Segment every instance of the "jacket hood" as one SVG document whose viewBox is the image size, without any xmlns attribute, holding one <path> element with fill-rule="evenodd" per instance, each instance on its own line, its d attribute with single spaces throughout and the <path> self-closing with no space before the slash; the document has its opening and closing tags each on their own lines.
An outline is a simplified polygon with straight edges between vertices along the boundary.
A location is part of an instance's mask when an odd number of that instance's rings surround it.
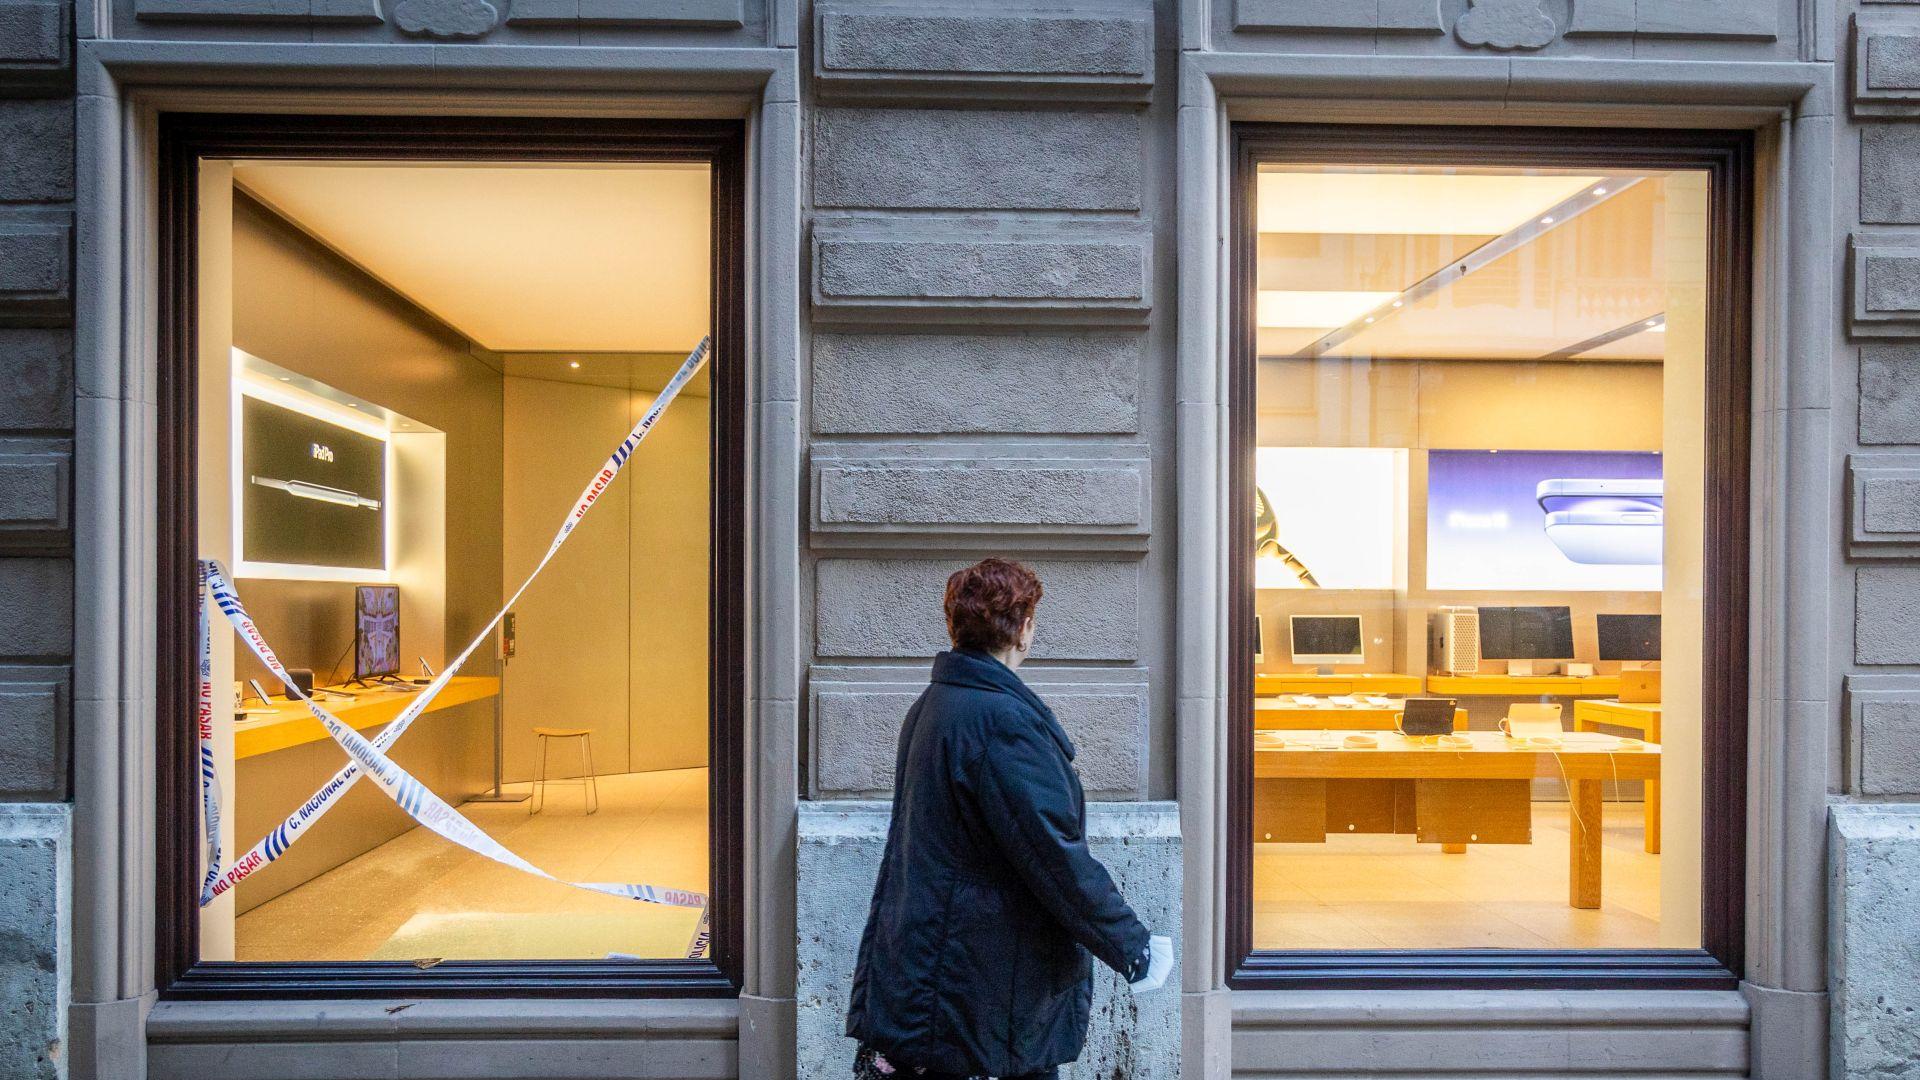
<svg viewBox="0 0 1920 1080">
<path fill-rule="evenodd" d="M 1013 670 L 988 654 L 972 650 L 951 650 L 938 653 L 933 662 L 932 682 L 1007 694 L 1017 698 L 1034 710 L 1070 761 L 1075 758 L 1076 749 L 1052 711 Z"/>
</svg>

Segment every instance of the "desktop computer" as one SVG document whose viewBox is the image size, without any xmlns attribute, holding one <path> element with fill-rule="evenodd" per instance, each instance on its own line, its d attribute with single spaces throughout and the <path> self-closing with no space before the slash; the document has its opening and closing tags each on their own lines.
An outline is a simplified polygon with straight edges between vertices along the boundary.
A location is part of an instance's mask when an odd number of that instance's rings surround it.
<svg viewBox="0 0 1920 1080">
<path fill-rule="evenodd" d="M 1356 665 L 1364 663 L 1364 643 L 1361 617 L 1356 615 L 1309 616 L 1295 615 L 1290 617 L 1292 663 L 1303 665 Z"/>
<path fill-rule="evenodd" d="M 1486 660 L 1507 660 L 1509 674 L 1523 676 L 1537 674 L 1535 661 L 1572 660 L 1574 653 L 1570 608 L 1566 606 L 1545 606 L 1507 607 L 1478 607 L 1481 659 Z"/>
<path fill-rule="evenodd" d="M 1478 609 L 1462 606 L 1441 606 L 1429 614 L 1429 667 L 1435 674 L 1466 675 L 1478 673 L 1481 659 Z"/>
</svg>

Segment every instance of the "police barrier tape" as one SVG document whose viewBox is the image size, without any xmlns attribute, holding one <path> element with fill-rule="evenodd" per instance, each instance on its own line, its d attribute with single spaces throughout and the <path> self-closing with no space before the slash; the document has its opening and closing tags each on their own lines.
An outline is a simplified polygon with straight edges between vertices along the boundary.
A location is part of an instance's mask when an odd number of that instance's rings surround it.
<svg viewBox="0 0 1920 1080">
<path fill-rule="evenodd" d="M 501 847 L 385 756 L 385 752 L 446 686 L 540 574 L 618 474 L 667 407 L 707 360 L 711 341 L 703 338 L 583 491 L 566 516 L 547 551 L 508 600 L 452 662 L 439 673 L 372 742 L 292 686 L 287 673 L 248 616 L 218 562 L 200 561 L 202 586 L 248 646 L 276 678 L 290 688 L 352 760 L 249 851 L 226 867 L 220 866 L 218 782 L 211 743 L 213 698 L 210 629 L 203 599 L 199 621 L 201 635 L 199 723 L 204 818 L 206 822 L 208 871 L 201 897 L 202 906 L 277 859 L 367 772 L 402 809 L 433 831 L 480 854 L 550 880 L 560 881 Z M 690 957 L 703 953 L 709 933 L 705 894 L 644 885 L 562 882 L 590 890 L 661 904 L 703 908 Z"/>
</svg>

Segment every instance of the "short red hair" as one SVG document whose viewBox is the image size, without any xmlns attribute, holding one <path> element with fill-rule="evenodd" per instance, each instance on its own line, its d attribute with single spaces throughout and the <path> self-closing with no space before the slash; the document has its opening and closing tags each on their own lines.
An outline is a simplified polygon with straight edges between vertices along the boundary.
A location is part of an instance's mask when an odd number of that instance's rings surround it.
<svg viewBox="0 0 1920 1080">
<path fill-rule="evenodd" d="M 989 558 L 951 574 L 947 582 L 944 605 L 950 638 L 956 648 L 996 653 L 1017 643 L 1024 622 L 1031 617 L 1043 593 L 1042 583 L 1033 571 L 1020 563 L 998 558 Z"/>
</svg>

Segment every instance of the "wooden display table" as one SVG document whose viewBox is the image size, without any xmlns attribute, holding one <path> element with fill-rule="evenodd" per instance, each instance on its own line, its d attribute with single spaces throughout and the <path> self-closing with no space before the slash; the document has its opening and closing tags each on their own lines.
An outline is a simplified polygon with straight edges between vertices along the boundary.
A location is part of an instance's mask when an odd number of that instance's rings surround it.
<svg viewBox="0 0 1920 1080">
<path fill-rule="evenodd" d="M 1397 695 L 1417 695 L 1421 693 L 1422 680 L 1417 676 L 1387 673 L 1365 673 L 1358 672 L 1328 675 L 1309 673 L 1281 674 L 1255 674 L 1255 695 L 1301 694 L 1334 695 L 1362 694 Z"/>
<path fill-rule="evenodd" d="M 273 711 L 253 710 L 235 722 L 235 759 L 243 759 L 311 742 L 331 739 L 319 721 L 298 701 L 279 703 Z M 381 690 L 360 692 L 351 702 L 335 698 L 322 698 L 318 703 L 355 730 L 365 730 L 392 722 L 420 691 Z M 499 695 L 500 679 L 486 676 L 454 676 L 428 707 L 427 713 Z"/>
<path fill-rule="evenodd" d="M 1317 731 L 1337 728 L 1345 730 L 1397 730 L 1404 707 L 1401 703 L 1383 707 L 1371 706 L 1343 707 L 1327 704 L 1304 705 L 1280 699 L 1256 698 L 1254 704 L 1253 725 L 1256 730 Z M 1455 709 L 1454 730 L 1465 731 L 1468 727 L 1468 715 L 1466 709 Z"/>
<path fill-rule="evenodd" d="M 1579 700 L 1574 703 L 1573 719 L 1575 732 L 1595 731 L 1602 725 L 1630 728 L 1639 731 L 1644 739 L 1655 744 L 1661 741 L 1661 704 L 1624 702 L 1613 699 Z M 1651 854 L 1660 854 L 1661 840 L 1657 825 L 1660 817 L 1661 785 L 1657 778 L 1644 783 L 1644 801 L 1646 809 L 1645 850 Z"/>
<path fill-rule="evenodd" d="M 1595 909 L 1601 902 L 1603 784 L 1615 780 L 1657 780 L 1660 773 L 1660 748 L 1652 743 L 1637 751 L 1614 751 L 1620 740 L 1605 735 L 1572 735 L 1558 752 L 1521 749 L 1499 732 L 1468 732 L 1472 750 L 1441 749 L 1391 732 L 1365 732 L 1378 740 L 1378 748 L 1347 749 L 1339 745 L 1349 732 L 1297 736 L 1279 732 L 1255 733 L 1254 759 L 1256 831 L 1261 824 L 1263 797 L 1294 832 L 1312 825 L 1301 815 L 1317 801 L 1327 815 L 1359 805 L 1376 813 L 1372 820 L 1353 820 L 1335 829 L 1335 818 L 1328 816 L 1321 832 L 1414 832 L 1422 842 L 1439 842 L 1446 851 L 1463 851 L 1466 843 L 1531 843 L 1530 821 L 1514 821 L 1516 813 L 1531 815 L 1528 788 L 1534 778 L 1565 778 L 1570 793 L 1569 902 L 1574 908 Z M 1649 831 L 1657 831 L 1658 821 L 1649 816 Z M 1387 792 L 1384 807 L 1378 801 L 1380 792 Z"/>
<path fill-rule="evenodd" d="M 1427 678 L 1427 692 L 1433 696 L 1568 697 L 1600 697 L 1617 696 L 1620 691 L 1620 678 L 1616 675 L 1574 676 L 1564 675 L 1520 676 L 1485 674 L 1470 675 L 1434 675 Z"/>
</svg>

